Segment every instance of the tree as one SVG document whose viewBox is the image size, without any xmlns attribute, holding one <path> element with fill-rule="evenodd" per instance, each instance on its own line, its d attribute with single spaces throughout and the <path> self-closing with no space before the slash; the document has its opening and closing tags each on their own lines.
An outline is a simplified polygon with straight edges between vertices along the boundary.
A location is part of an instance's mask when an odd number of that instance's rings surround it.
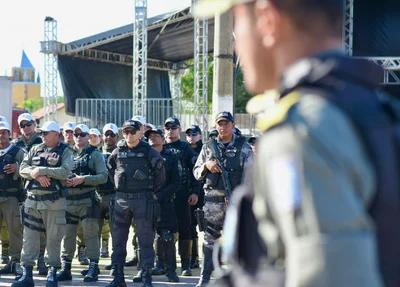
<svg viewBox="0 0 400 287">
<path fill-rule="evenodd" d="M 23 108 L 27 110 L 31 113 L 32 113 L 44 107 L 44 99 L 41 97 L 37 97 L 39 98 L 35 98 L 29 99 L 25 101 L 24 102 L 23 106 L 20 105 L 16 107 L 18 108 Z M 60 96 L 58 98 L 58 103 L 63 103 L 64 101 L 64 97 Z"/>
</svg>

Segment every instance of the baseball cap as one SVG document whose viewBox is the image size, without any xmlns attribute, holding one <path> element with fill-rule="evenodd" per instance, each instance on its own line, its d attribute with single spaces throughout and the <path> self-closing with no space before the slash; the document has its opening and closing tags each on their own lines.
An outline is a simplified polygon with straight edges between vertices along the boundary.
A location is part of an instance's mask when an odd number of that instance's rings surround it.
<svg viewBox="0 0 400 287">
<path fill-rule="evenodd" d="M 89 133 L 90 130 L 87 125 L 83 124 L 79 124 L 74 128 L 74 132 L 78 129 L 82 130 L 80 131 L 82 132 Z"/>
<path fill-rule="evenodd" d="M 6 118 L 5 117 L 0 115 L 0 122 L 8 122 Z"/>
<path fill-rule="evenodd" d="M 173 117 L 168 118 L 165 122 L 165 126 L 167 126 L 168 123 L 171 123 L 176 126 L 180 127 L 180 122 L 177 118 Z"/>
<path fill-rule="evenodd" d="M 147 130 L 144 134 L 145 137 L 148 138 L 150 134 L 155 132 L 156 133 L 157 133 L 163 137 L 164 137 L 164 134 L 162 130 L 160 129 L 154 128 L 156 129 Z"/>
<path fill-rule="evenodd" d="M 92 135 L 101 136 L 101 135 L 100 131 L 96 128 L 93 128 L 89 129 L 89 135 Z"/>
<path fill-rule="evenodd" d="M 150 128 L 153 129 L 157 129 L 156 126 L 150 123 L 146 123 L 145 126 Z"/>
<path fill-rule="evenodd" d="M 63 127 L 63 131 L 69 131 L 67 130 L 73 131 L 74 131 L 74 130 L 76 126 L 77 125 L 73 122 L 68 122 L 64 123 Z"/>
<path fill-rule="evenodd" d="M 45 132 L 54 131 L 59 133 L 60 131 L 60 127 L 56 122 L 52 121 L 48 121 L 44 123 L 42 127 L 38 128 L 37 129 L 38 132 Z"/>
<path fill-rule="evenodd" d="M 201 134 L 201 130 L 198 125 L 194 125 L 190 126 L 190 127 L 186 129 L 186 133 L 190 132 L 191 130 L 192 135 L 195 136 L 199 134 Z"/>
<path fill-rule="evenodd" d="M 234 5 L 252 2 L 255 0 L 199 0 L 194 7 L 193 14 L 197 17 L 212 17 L 216 14 L 222 14 L 232 8 Z"/>
<path fill-rule="evenodd" d="M 119 128 L 113 123 L 107 123 L 103 128 L 103 133 L 104 135 L 107 131 L 111 131 L 115 134 L 118 134 L 119 130 Z"/>
<path fill-rule="evenodd" d="M 9 131 L 11 131 L 10 128 L 10 126 L 8 122 L 6 121 L 0 121 L 0 130 L 4 130 L 5 129 Z"/>
<path fill-rule="evenodd" d="M 209 137 L 214 136 L 218 136 L 219 133 L 218 133 L 217 129 L 213 128 L 209 130 Z"/>
<path fill-rule="evenodd" d="M 137 130 L 140 130 L 139 122 L 135 120 L 131 120 L 133 119 L 129 120 L 128 120 L 124 122 L 122 129 L 124 130 L 128 128 L 133 128 Z"/>
<path fill-rule="evenodd" d="M 224 120 L 230 122 L 234 122 L 234 121 L 233 117 L 231 113 L 226 111 L 222 111 L 224 112 L 221 112 L 216 115 L 216 118 L 215 122 L 217 123 L 222 120 Z"/>
<path fill-rule="evenodd" d="M 146 121 L 143 116 L 137 115 L 135 116 L 134 117 L 133 115 L 132 120 L 137 121 L 139 121 L 143 126 L 146 125 Z"/>
<path fill-rule="evenodd" d="M 32 115 L 28 113 L 23 113 L 21 114 L 20 114 L 17 121 L 18 121 L 18 125 L 20 125 L 21 122 L 25 120 L 26 121 L 34 121 L 34 119 Z"/>
</svg>

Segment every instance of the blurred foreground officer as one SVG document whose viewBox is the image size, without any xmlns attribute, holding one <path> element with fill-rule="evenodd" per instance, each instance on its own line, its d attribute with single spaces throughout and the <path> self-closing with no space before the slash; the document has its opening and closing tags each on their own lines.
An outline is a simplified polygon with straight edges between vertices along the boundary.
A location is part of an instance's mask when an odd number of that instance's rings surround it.
<svg viewBox="0 0 400 287">
<path fill-rule="evenodd" d="M 23 150 L 10 143 L 10 125 L 6 122 L 0 122 L 0 223 L 4 218 L 9 236 L 9 252 L 11 256 L 11 260 L 0 270 L 0 274 L 6 274 L 15 273 L 17 263 L 20 261 L 22 245 L 22 228 L 19 216 L 19 202 L 24 200 L 24 197 L 22 189 L 22 182 L 19 176 L 19 167 L 24 157 L 24 153 Z"/>
<path fill-rule="evenodd" d="M 113 245 L 112 262 L 115 272 L 114 279 L 108 287 L 117 287 L 126 286 L 123 269 L 127 252 L 126 247 L 130 226 L 133 219 L 136 226 L 136 230 L 139 243 L 139 247 L 141 251 L 140 262 L 141 267 L 140 274 L 145 287 L 152 287 L 152 283 L 151 271 L 154 265 L 154 252 L 153 245 L 155 233 L 154 228 L 154 223 L 160 218 L 159 209 L 159 205 L 153 198 L 153 194 L 158 192 L 165 182 L 165 176 L 164 161 L 159 152 L 154 149 L 141 139 L 140 127 L 138 122 L 133 120 L 127 120 L 122 127 L 125 141 L 119 144 L 117 148 L 113 151 L 108 160 L 108 167 L 114 179 L 116 190 L 115 205 L 111 207 L 113 222 Z"/>
<path fill-rule="evenodd" d="M 178 234 L 178 223 L 174 206 L 173 200 L 176 191 L 180 188 L 182 172 L 182 168 L 178 160 L 177 156 L 163 146 L 165 139 L 164 134 L 161 129 L 147 130 L 144 135 L 147 140 L 152 147 L 159 151 L 165 162 L 165 168 L 166 180 L 162 189 L 158 192 L 154 194 L 154 199 L 160 203 L 161 211 L 160 221 L 156 225 L 157 234 L 156 247 L 157 262 L 159 265 L 153 271 L 158 267 L 165 268 L 167 277 L 170 282 L 179 282 L 179 278 L 176 273 L 176 250 L 175 245 Z"/>
<path fill-rule="evenodd" d="M 269 89 L 276 89 L 275 105 L 268 109 L 267 102 L 271 93 L 256 98 L 247 105 L 250 112 L 259 114 L 258 127 L 266 132 L 258 144 L 256 161 L 253 171 L 246 176 L 246 184 L 235 193 L 224 228 L 223 250 L 228 257 L 228 265 L 232 271 L 227 285 L 240 286 L 362 286 L 400 286 L 400 234 L 399 161 L 399 135 L 392 123 L 398 124 L 398 112 L 391 106 L 394 100 L 380 92 L 381 68 L 365 60 L 347 58 L 341 51 L 344 0 L 287 0 L 221 1 L 218 8 L 234 7 L 235 20 L 236 52 L 241 55 L 246 87 L 251 93 L 260 93 Z M 205 0 L 198 8 L 197 12 L 210 10 Z M 286 269 L 286 280 L 281 272 L 283 265 Z"/>
<path fill-rule="evenodd" d="M 204 145 L 197 160 L 193 171 L 196 179 L 204 181 L 205 203 L 203 209 L 204 213 L 199 220 L 204 220 L 204 225 L 205 231 L 203 247 L 203 260 L 200 280 L 196 287 L 203 287 L 207 285 L 210 280 L 211 274 L 214 268 L 212 259 L 213 249 L 215 242 L 220 236 L 225 217 L 226 205 L 232 194 L 234 188 L 241 183 L 244 170 L 251 162 L 253 153 L 250 145 L 233 133 L 235 126 L 233 117 L 230 112 L 222 112 L 217 114 L 215 123 L 219 134 L 216 139 L 212 139 Z"/>
<path fill-rule="evenodd" d="M 48 120 L 39 130 L 42 137 L 43 143 L 32 148 L 22 162 L 20 169 L 20 175 L 26 179 L 27 197 L 22 214 L 22 219 L 24 227 L 23 240 L 23 247 L 21 257 L 21 263 L 23 267 L 23 275 L 17 282 L 12 284 L 13 287 L 30 287 L 34 286 L 32 271 L 35 259 L 39 256 L 40 233 L 46 233 L 46 244 L 47 250 L 46 263 L 49 268 L 46 287 L 58 287 L 56 277 L 56 266 L 61 266 L 60 257 L 61 241 L 65 233 L 66 222 L 65 215 L 66 201 L 63 197 L 65 184 L 72 165 L 72 158 L 69 149 L 67 145 L 59 141 L 59 137 L 60 129 L 57 123 Z"/>
</svg>

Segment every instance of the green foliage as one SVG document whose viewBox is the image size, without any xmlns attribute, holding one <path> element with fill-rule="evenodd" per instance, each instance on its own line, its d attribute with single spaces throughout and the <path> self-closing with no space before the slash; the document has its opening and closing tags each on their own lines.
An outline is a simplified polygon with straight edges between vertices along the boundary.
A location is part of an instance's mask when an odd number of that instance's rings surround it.
<svg viewBox="0 0 400 287">
<path fill-rule="evenodd" d="M 23 108 L 27 110 L 31 113 L 32 113 L 44 107 L 44 99 L 40 97 L 41 98 L 36 98 L 25 100 L 23 106 L 17 106 L 17 108 Z M 64 97 L 60 96 L 58 98 L 58 103 L 63 103 L 64 101 Z"/>
</svg>

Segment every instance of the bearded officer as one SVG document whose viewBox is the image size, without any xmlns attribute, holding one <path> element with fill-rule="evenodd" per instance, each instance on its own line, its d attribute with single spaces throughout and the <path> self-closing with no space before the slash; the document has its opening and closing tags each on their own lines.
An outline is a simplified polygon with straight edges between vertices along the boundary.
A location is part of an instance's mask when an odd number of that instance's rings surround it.
<svg viewBox="0 0 400 287">
<path fill-rule="evenodd" d="M 165 181 L 165 176 L 164 161 L 159 152 L 140 139 L 141 137 L 139 122 L 132 120 L 127 120 L 122 127 L 125 141 L 119 144 L 110 156 L 108 162 L 108 168 L 113 176 L 117 192 L 115 198 L 115 204 L 113 208 L 113 247 L 112 262 L 115 272 L 114 279 L 108 287 L 126 286 L 123 269 L 127 252 L 126 247 L 130 226 L 133 218 L 135 224 L 139 243 L 139 247 L 141 251 L 140 272 L 144 287 L 152 287 L 152 282 L 151 271 L 154 265 L 154 252 L 153 245 L 155 233 L 154 228 L 154 223 L 158 221 L 160 215 L 157 211 L 159 206 L 153 198 L 153 194 L 159 192 Z"/>
<path fill-rule="evenodd" d="M 47 250 L 46 263 L 49 268 L 47 278 L 46 287 L 54 287 L 58 286 L 56 276 L 57 271 L 56 266 L 61 266 L 60 257 L 61 241 L 65 233 L 66 221 L 65 216 L 66 200 L 62 197 L 65 193 L 64 187 L 66 183 L 72 164 L 72 158 L 68 146 L 60 141 L 60 128 L 58 124 L 52 121 L 48 121 L 38 130 L 42 136 L 43 143 L 35 146 L 31 149 L 23 161 L 20 168 L 20 174 L 26 181 L 27 197 L 22 215 L 24 228 L 23 239 L 23 247 L 21 257 L 21 262 L 23 270 L 23 275 L 17 282 L 12 284 L 13 287 L 33 287 L 34 283 L 32 275 L 32 269 L 36 259 L 39 255 L 40 237 L 40 233 L 46 233 L 46 244 Z"/>
<path fill-rule="evenodd" d="M 82 229 L 85 240 L 87 244 L 86 253 L 90 261 L 88 270 L 84 278 L 84 282 L 93 282 L 98 280 L 99 269 L 98 264 L 100 254 L 99 233 L 99 228 L 98 221 L 100 217 L 100 204 L 97 194 L 95 190 L 97 185 L 105 183 L 107 180 L 108 172 L 101 152 L 95 147 L 89 145 L 89 128 L 83 124 L 78 124 L 74 130 L 74 135 L 75 145 L 73 149 L 74 164 L 67 182 L 68 190 L 66 214 L 67 225 L 66 232 L 63 243 L 63 247 L 61 255 L 62 259 L 62 269 L 57 275 L 58 281 L 72 280 L 71 269 L 72 260 L 75 254 L 77 230 L 79 219 L 82 223 Z"/>
</svg>

